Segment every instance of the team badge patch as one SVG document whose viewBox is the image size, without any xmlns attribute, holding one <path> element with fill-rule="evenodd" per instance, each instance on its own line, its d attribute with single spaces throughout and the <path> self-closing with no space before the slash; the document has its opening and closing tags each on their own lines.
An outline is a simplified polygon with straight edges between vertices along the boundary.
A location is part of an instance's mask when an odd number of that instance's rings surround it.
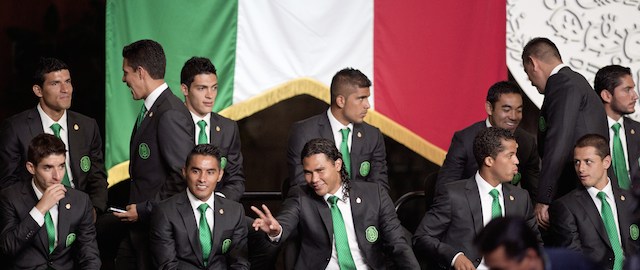
<svg viewBox="0 0 640 270">
<path fill-rule="evenodd" d="M 143 159 L 148 159 L 150 155 L 150 151 L 149 146 L 145 143 L 141 143 L 138 148 L 139 156 Z"/>
<path fill-rule="evenodd" d="M 636 224 L 632 224 L 630 227 L 630 235 L 633 241 L 637 240 L 640 235 L 640 231 L 637 225 Z"/>
<path fill-rule="evenodd" d="M 539 131 L 541 132 L 545 132 L 547 129 L 546 122 L 543 116 L 540 116 L 538 124 Z"/>
<path fill-rule="evenodd" d="M 378 232 L 375 226 L 369 226 L 366 230 L 366 239 L 371 243 L 373 243 L 377 241 L 378 237 Z"/>
<path fill-rule="evenodd" d="M 365 161 L 361 163 L 359 171 L 361 175 L 365 177 L 369 174 L 371 165 L 370 164 L 368 161 Z"/>
<path fill-rule="evenodd" d="M 68 247 L 72 245 L 72 244 L 76 239 L 76 235 L 75 233 L 71 233 L 67 236 L 66 241 L 66 247 Z"/>
<path fill-rule="evenodd" d="M 91 166 L 91 162 L 89 157 L 87 156 L 83 156 L 80 160 L 80 167 L 83 172 L 88 172 Z"/>
<path fill-rule="evenodd" d="M 225 157 L 221 157 L 220 164 L 221 169 L 224 170 L 227 164 L 227 158 Z"/>
<path fill-rule="evenodd" d="M 222 244 L 222 252 L 223 254 L 227 253 L 231 245 L 231 240 L 229 239 L 225 239 Z"/>
</svg>

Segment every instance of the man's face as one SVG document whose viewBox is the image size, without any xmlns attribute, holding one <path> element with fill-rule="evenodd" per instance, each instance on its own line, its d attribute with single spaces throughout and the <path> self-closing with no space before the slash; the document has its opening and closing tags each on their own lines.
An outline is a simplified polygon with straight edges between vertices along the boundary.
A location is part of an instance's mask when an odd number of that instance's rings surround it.
<svg viewBox="0 0 640 270">
<path fill-rule="evenodd" d="M 525 256 L 522 260 L 518 261 L 517 259 L 508 257 L 505 251 L 505 246 L 500 246 L 495 250 L 489 253 L 484 256 L 486 266 L 492 270 L 542 270 L 543 263 L 541 259 L 533 249 L 529 248 Z"/>
<path fill-rule="evenodd" d="M 189 110 L 201 117 L 203 117 L 212 111 L 217 94 L 218 88 L 218 84 L 217 75 L 209 73 L 207 74 L 200 74 L 195 76 L 193 81 L 188 88 L 185 84 L 181 84 L 182 91 L 185 96 L 185 102 Z"/>
<path fill-rule="evenodd" d="M 530 62 L 524 64 L 524 68 L 529 80 L 530 80 L 532 85 L 537 89 L 540 94 L 544 94 L 547 80 L 549 78 L 544 74 L 543 74 L 542 70 L 539 68 L 540 66 L 535 67 L 532 59 Z"/>
<path fill-rule="evenodd" d="M 34 181 L 38 189 L 43 192 L 50 186 L 56 184 L 60 184 L 64 176 L 65 172 L 65 155 L 52 154 L 40 160 L 37 166 L 30 162 L 27 162 L 27 170 L 33 175 Z"/>
<path fill-rule="evenodd" d="M 186 180 L 189 191 L 197 198 L 202 201 L 208 200 L 215 190 L 217 184 L 221 179 L 224 173 L 220 169 L 218 160 L 212 156 L 196 154 L 191 159 L 187 167 L 182 169 L 183 175 Z"/>
<path fill-rule="evenodd" d="M 344 104 L 342 112 L 342 119 L 337 119 L 345 121 L 349 123 L 362 123 L 365 117 L 370 106 L 368 99 L 370 95 L 370 91 L 369 87 L 360 87 L 346 97 L 344 99 Z"/>
<path fill-rule="evenodd" d="M 617 114 L 621 116 L 633 113 L 635 112 L 635 105 L 638 99 L 638 95 L 635 90 L 635 84 L 632 77 L 629 75 L 625 75 L 619 79 L 621 83 L 613 90 L 613 91 L 609 105 L 612 111 Z"/>
<path fill-rule="evenodd" d="M 124 57 L 123 64 L 123 74 L 122 81 L 126 83 L 130 90 L 132 94 L 134 100 L 138 100 L 143 99 L 147 97 L 143 85 L 143 81 L 140 67 L 134 68 L 128 65 L 128 60 Z"/>
<path fill-rule="evenodd" d="M 598 155 L 595 147 L 588 146 L 586 147 L 579 147 L 574 149 L 574 167 L 581 183 L 586 187 L 595 187 L 601 190 L 605 187 L 608 182 L 607 170 L 611 164 L 611 157 L 609 156 L 602 158 Z"/>
<path fill-rule="evenodd" d="M 505 94 L 501 94 L 493 106 L 488 101 L 486 107 L 489 120 L 492 126 L 509 130 L 513 133 L 518 126 L 522 118 L 523 103 L 521 95 L 513 93 L 509 93 Z"/>
<path fill-rule="evenodd" d="M 317 195 L 322 196 L 328 193 L 335 194 L 338 190 L 342 182 L 340 173 L 342 165 L 342 160 L 340 159 L 336 160 L 335 162 L 331 160 L 324 154 L 316 154 L 303 158 L 303 167 L 305 180 L 310 187 L 312 187 Z"/>
<path fill-rule="evenodd" d="M 517 148 L 518 146 L 515 140 L 502 140 L 501 143 L 504 150 L 498 153 L 495 159 L 489 157 L 491 164 L 491 172 L 494 177 L 501 182 L 508 182 L 512 180 L 515 175 L 518 171 L 518 167 L 519 161 L 516 155 Z"/>
<path fill-rule="evenodd" d="M 36 96 L 40 97 L 40 104 L 44 110 L 51 110 L 60 112 L 70 108 L 71 104 L 73 88 L 72 85 L 69 71 L 67 69 L 59 70 L 44 74 L 44 81 L 42 87 L 35 85 L 33 86 L 33 90 Z"/>
</svg>

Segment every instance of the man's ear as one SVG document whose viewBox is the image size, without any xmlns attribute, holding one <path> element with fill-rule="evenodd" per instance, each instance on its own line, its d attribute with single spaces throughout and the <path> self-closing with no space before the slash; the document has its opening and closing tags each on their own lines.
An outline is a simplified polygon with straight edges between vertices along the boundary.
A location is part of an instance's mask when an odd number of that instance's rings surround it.
<svg viewBox="0 0 640 270">
<path fill-rule="evenodd" d="M 42 89 L 39 85 L 35 84 L 32 86 L 32 90 L 35 95 L 40 98 L 42 98 L 43 94 L 42 93 Z"/>
<path fill-rule="evenodd" d="M 224 171 L 221 167 L 220 170 L 220 172 L 217 180 L 216 183 L 219 183 L 223 177 L 224 173 Z"/>
<path fill-rule="evenodd" d="M 343 160 L 340 158 L 338 158 L 334 163 L 336 170 L 339 171 L 342 169 Z"/>
<path fill-rule="evenodd" d="M 483 162 L 486 167 L 492 167 L 495 161 L 491 156 L 488 156 L 484 158 Z"/>
<path fill-rule="evenodd" d="M 492 111 L 493 107 L 491 103 L 488 101 L 486 101 L 485 106 L 486 113 L 491 116 L 492 115 Z"/>
<path fill-rule="evenodd" d="M 600 92 L 600 96 L 605 103 L 611 103 L 612 99 L 612 94 L 609 90 L 605 89 Z"/>
<path fill-rule="evenodd" d="M 346 102 L 346 98 L 342 95 L 338 95 L 336 98 L 336 105 L 340 108 L 344 108 Z"/>
<path fill-rule="evenodd" d="M 189 91 L 187 90 L 189 90 L 186 84 L 183 83 L 182 82 L 180 87 L 182 92 L 184 96 L 188 96 Z"/>
<path fill-rule="evenodd" d="M 610 167 L 612 163 L 612 159 L 610 155 L 608 155 L 603 158 L 603 167 L 604 165 L 605 169 L 609 169 L 609 167 Z"/>
<path fill-rule="evenodd" d="M 26 167 L 30 174 L 35 175 L 35 165 L 33 163 L 29 162 L 27 162 L 26 165 Z"/>
</svg>

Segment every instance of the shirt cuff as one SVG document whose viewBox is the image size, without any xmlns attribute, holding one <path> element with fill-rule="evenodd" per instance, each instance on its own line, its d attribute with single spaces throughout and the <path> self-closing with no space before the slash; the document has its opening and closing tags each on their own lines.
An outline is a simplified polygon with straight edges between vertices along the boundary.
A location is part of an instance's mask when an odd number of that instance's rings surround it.
<svg viewBox="0 0 640 270">
<path fill-rule="evenodd" d="M 282 226 L 280 226 L 280 232 L 277 236 L 273 237 L 272 237 L 267 234 L 267 235 L 269 238 L 271 242 L 276 242 L 280 241 L 283 231 Z"/>
<path fill-rule="evenodd" d="M 453 267 L 456 260 L 460 255 L 463 255 L 463 252 L 458 252 L 453 258 L 451 262 L 451 267 Z"/>
<path fill-rule="evenodd" d="M 30 216 L 34 219 L 39 226 L 42 227 L 44 223 L 44 215 L 35 207 L 34 206 L 30 212 L 29 211 Z"/>
</svg>

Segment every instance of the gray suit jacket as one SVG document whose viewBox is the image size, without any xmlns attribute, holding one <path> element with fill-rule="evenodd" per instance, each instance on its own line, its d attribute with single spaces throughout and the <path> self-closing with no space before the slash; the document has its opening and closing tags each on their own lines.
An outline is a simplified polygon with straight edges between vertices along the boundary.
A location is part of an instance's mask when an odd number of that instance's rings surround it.
<svg viewBox="0 0 640 270">
<path fill-rule="evenodd" d="M 413 240 L 414 247 L 418 253 L 433 257 L 442 269 L 449 269 L 454 256 L 459 252 L 463 252 L 477 267 L 481 261 L 482 256 L 473 245 L 473 240 L 484 226 L 481 201 L 477 184 L 474 177 L 449 183 L 439 190 L 435 198 L 434 203 L 423 218 L 414 235 Z M 502 184 L 502 190 L 504 201 L 505 216 L 518 216 L 524 218 L 529 226 L 537 233 L 540 238 L 531 202 L 526 191 L 508 184 Z"/>
<path fill-rule="evenodd" d="M 352 179 L 359 181 L 364 181 L 378 183 L 388 191 L 389 187 L 386 160 L 386 152 L 383 137 L 379 129 L 364 122 L 360 124 L 354 124 L 351 149 L 350 153 L 351 161 L 351 171 Z M 309 140 L 317 138 L 323 138 L 335 141 L 326 112 L 324 111 L 320 114 L 298 122 L 293 125 L 289 136 L 287 158 L 289 173 L 289 180 L 290 186 L 306 184 L 303 174 L 302 163 L 300 155 L 303 147 Z"/>
</svg>

